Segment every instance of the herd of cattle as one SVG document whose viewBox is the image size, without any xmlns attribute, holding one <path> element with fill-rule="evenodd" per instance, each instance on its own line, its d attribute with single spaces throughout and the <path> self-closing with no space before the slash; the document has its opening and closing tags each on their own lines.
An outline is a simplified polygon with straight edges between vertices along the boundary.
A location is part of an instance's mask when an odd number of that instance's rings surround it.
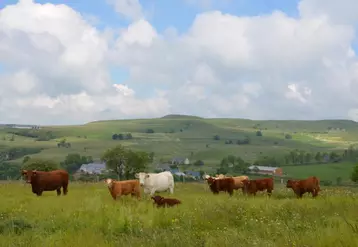
<svg viewBox="0 0 358 247">
<path fill-rule="evenodd" d="M 150 194 L 151 198 L 158 207 L 179 205 L 182 201 L 172 198 L 164 198 L 158 195 L 154 196 L 155 192 L 169 191 L 172 195 L 174 192 L 174 179 L 171 172 L 166 171 L 158 173 L 148 173 L 142 172 L 135 174 L 136 179 L 131 180 L 117 181 L 109 178 L 105 180 L 112 198 L 115 200 L 119 198 L 123 195 L 129 195 L 141 198 L 141 186 L 145 194 Z M 275 186 L 273 178 L 267 178 L 250 180 L 248 176 L 227 177 L 221 174 L 214 177 L 207 175 L 203 177 L 207 182 L 212 193 L 217 195 L 221 191 L 226 192 L 232 197 L 234 190 L 241 189 L 244 195 L 255 195 L 259 191 L 266 191 L 270 197 Z M 64 195 L 66 195 L 68 191 L 69 175 L 67 171 L 63 170 L 56 170 L 47 172 L 43 171 L 29 170 L 23 170 L 21 175 L 25 177 L 26 183 L 31 184 L 32 192 L 38 196 L 42 195 L 43 191 L 52 191 L 56 190 L 57 195 L 61 195 L 61 188 Z M 302 198 L 303 194 L 307 193 L 311 193 L 315 198 L 320 190 L 320 181 L 317 177 L 313 176 L 303 180 L 287 180 L 286 188 L 291 188 L 298 198 Z"/>
</svg>

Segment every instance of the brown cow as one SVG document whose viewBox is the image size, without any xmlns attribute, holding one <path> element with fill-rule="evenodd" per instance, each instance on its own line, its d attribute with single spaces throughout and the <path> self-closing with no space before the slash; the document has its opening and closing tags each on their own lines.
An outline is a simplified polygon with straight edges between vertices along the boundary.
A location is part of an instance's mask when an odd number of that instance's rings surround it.
<svg viewBox="0 0 358 247">
<path fill-rule="evenodd" d="M 311 176 L 306 179 L 302 180 L 288 180 L 286 186 L 288 188 L 292 188 L 297 197 L 298 198 L 302 198 L 303 194 L 307 193 L 311 193 L 312 195 L 312 197 L 314 197 L 318 196 L 318 192 L 320 191 L 320 182 L 319 178 L 315 177 L 316 176 Z"/>
<path fill-rule="evenodd" d="M 68 191 L 69 175 L 67 171 L 63 170 L 46 171 L 26 170 L 22 170 L 22 174 L 26 179 L 26 183 L 31 184 L 32 188 L 32 192 L 38 196 L 42 195 L 43 191 L 51 191 L 56 190 L 58 196 L 61 195 L 61 186 L 63 191 L 63 195 L 66 195 Z"/>
<path fill-rule="evenodd" d="M 233 177 L 235 184 L 235 185 L 234 189 L 237 190 L 241 188 L 243 193 L 245 194 L 244 184 L 243 181 L 245 180 L 249 180 L 249 177 L 247 176 L 235 176 L 237 177 Z"/>
<path fill-rule="evenodd" d="M 181 201 L 177 199 L 173 198 L 165 198 L 161 196 L 157 195 L 155 196 L 153 196 L 150 198 L 154 200 L 153 204 L 156 204 L 158 208 L 167 206 L 168 207 L 172 207 L 176 205 L 181 204 Z"/>
<path fill-rule="evenodd" d="M 113 199 L 115 200 L 121 196 L 123 195 L 127 195 L 131 194 L 132 198 L 134 196 L 136 196 L 139 200 L 141 196 L 139 180 L 134 180 L 116 181 L 109 178 L 105 180 L 105 182 L 108 186 L 109 191 Z"/>
<path fill-rule="evenodd" d="M 233 195 L 233 191 L 235 187 L 235 182 L 233 178 L 232 177 L 228 177 L 219 179 L 216 179 L 212 177 L 208 177 L 207 180 L 208 186 L 209 184 L 210 190 L 214 193 L 212 194 L 217 194 L 221 191 L 228 192 L 231 197 Z"/>
<path fill-rule="evenodd" d="M 273 178 L 266 178 L 262 179 L 250 180 L 245 180 L 243 181 L 245 193 L 250 194 L 256 196 L 256 193 L 259 191 L 264 191 L 266 190 L 269 197 L 270 197 L 274 188 L 274 183 Z"/>
</svg>

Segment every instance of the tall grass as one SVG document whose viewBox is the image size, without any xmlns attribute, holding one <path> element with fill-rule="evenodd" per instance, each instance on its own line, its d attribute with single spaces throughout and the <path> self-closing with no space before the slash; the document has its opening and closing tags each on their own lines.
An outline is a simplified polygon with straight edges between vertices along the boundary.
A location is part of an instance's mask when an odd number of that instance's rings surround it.
<svg viewBox="0 0 358 247">
<path fill-rule="evenodd" d="M 176 208 L 155 209 L 150 198 L 143 198 L 138 202 L 135 198 L 125 197 L 117 201 L 113 201 L 104 183 L 94 184 L 70 183 L 68 195 L 57 197 L 55 192 L 44 192 L 42 197 L 35 196 L 26 184 L 0 184 L 0 247 L 13 246 L 75 247 L 134 246 L 197 246 L 268 246 L 302 246 L 322 247 L 327 246 L 358 246 L 358 201 L 357 192 L 339 188 L 331 189 L 324 189 L 317 199 L 313 199 L 307 195 L 302 199 L 296 199 L 291 191 L 277 187 L 270 199 L 264 194 L 260 194 L 254 198 L 248 198 L 238 192 L 231 198 L 226 194 L 212 195 L 205 184 L 177 184 L 172 197 L 182 200 L 183 204 Z M 168 196 L 167 192 L 161 195 Z"/>
</svg>

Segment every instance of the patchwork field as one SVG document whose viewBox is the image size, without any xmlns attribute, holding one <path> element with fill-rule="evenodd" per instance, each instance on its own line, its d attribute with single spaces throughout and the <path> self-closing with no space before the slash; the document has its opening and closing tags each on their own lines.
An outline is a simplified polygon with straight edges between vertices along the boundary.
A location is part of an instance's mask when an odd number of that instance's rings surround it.
<svg viewBox="0 0 358 247">
<path fill-rule="evenodd" d="M 259 158 L 265 156 L 282 158 L 286 154 L 294 150 L 301 150 L 312 153 L 336 151 L 341 152 L 350 145 L 356 145 L 358 138 L 358 124 L 352 121 L 344 120 L 297 121 L 283 120 L 260 121 L 244 119 L 206 119 L 192 116 L 170 115 L 161 118 L 149 119 L 115 120 L 92 122 L 84 125 L 68 126 L 43 126 L 38 130 L 27 130 L 0 126 L 0 154 L 14 148 L 30 148 L 39 150 L 33 153 L 20 155 L 7 161 L 7 166 L 14 165 L 14 171 L 19 169 L 25 156 L 47 159 L 59 162 L 63 161 L 68 154 L 75 153 L 86 156 L 92 156 L 94 160 L 98 161 L 105 150 L 120 144 L 135 150 L 154 152 L 154 160 L 151 168 L 154 168 L 157 164 L 169 162 L 175 157 L 188 158 L 192 164 L 197 160 L 202 160 L 205 165 L 200 167 L 190 166 L 185 169 L 202 170 L 209 173 L 216 172 L 221 160 L 229 155 L 239 156 L 244 160 L 251 163 Z M 303 178 L 312 175 L 317 175 L 323 180 L 329 180 L 334 183 L 339 176 L 345 182 L 349 182 L 352 171 L 355 163 L 340 163 L 328 163 L 324 165 L 305 165 L 283 166 L 284 173 L 291 177 Z M 113 140 L 113 134 L 120 134 L 127 135 L 129 132 L 133 138 L 122 140 Z M 244 140 L 249 137 L 250 144 L 237 144 L 238 140 Z M 71 147 L 58 147 L 60 142 L 70 143 Z M 30 133 L 39 137 L 25 136 Z M 257 131 L 261 132 L 262 136 L 257 136 Z M 8 171 L 2 171 L 0 165 L 0 174 Z"/>
<path fill-rule="evenodd" d="M 149 119 L 101 121 L 75 126 L 44 126 L 37 133 L 44 133 L 51 132 L 54 138 L 47 141 L 37 141 L 33 138 L 16 135 L 10 140 L 12 136 L 8 131 L 25 131 L 17 129 L 0 128 L 0 151 L 12 147 L 39 147 L 43 149 L 40 153 L 29 155 L 35 157 L 48 158 L 60 161 L 69 153 L 79 153 L 83 155 L 92 155 L 97 161 L 105 150 L 120 143 L 135 150 L 142 150 L 155 153 L 155 162 L 162 160 L 170 160 L 174 157 L 188 157 L 191 161 L 200 159 L 210 165 L 216 165 L 224 157 L 231 154 L 241 157 L 251 162 L 260 155 L 273 155 L 285 153 L 293 149 L 308 150 L 312 152 L 341 149 L 357 142 L 358 134 L 358 124 L 352 121 L 344 120 L 296 121 L 283 120 L 258 121 L 243 119 L 209 119 L 187 116 L 170 115 L 162 118 Z M 129 140 L 112 140 L 112 134 L 131 133 L 134 138 Z M 58 148 L 57 144 L 63 139 L 72 144 L 70 148 Z M 249 137 L 250 145 L 237 145 L 235 141 Z M 11 161 L 15 163 L 21 163 L 22 157 Z M 228 140 L 232 140 L 234 144 L 224 144 Z M 286 134 L 290 135 L 292 139 L 285 139 Z M 262 136 L 255 135 L 260 129 Z M 220 140 L 214 140 L 215 135 L 219 136 Z M 148 129 L 152 129 L 154 133 L 147 133 Z"/>
<path fill-rule="evenodd" d="M 25 247 L 50 246 L 56 247 L 79 246 L 95 247 L 126 246 L 206 246 L 210 247 L 223 246 L 255 246 L 301 246 L 325 247 L 330 246 L 358 246 L 358 217 L 357 213 L 358 201 L 358 192 L 340 188 L 324 188 L 318 198 L 314 199 L 307 195 L 301 200 L 295 198 L 292 192 L 278 184 L 271 199 L 264 194 L 260 194 L 254 198 L 248 198 L 238 192 L 231 198 L 226 194 L 212 195 L 206 184 L 176 184 L 173 197 L 183 200 L 183 204 L 176 208 L 160 209 L 154 208 L 149 198 L 138 201 L 129 197 L 123 198 L 119 201 L 113 201 L 104 183 L 94 184 L 70 183 L 68 195 L 57 197 L 55 192 L 45 192 L 42 197 L 35 197 L 28 185 L 17 183 L 0 184 L 0 246 Z M 167 192 L 160 195 L 168 196 Z"/>
</svg>

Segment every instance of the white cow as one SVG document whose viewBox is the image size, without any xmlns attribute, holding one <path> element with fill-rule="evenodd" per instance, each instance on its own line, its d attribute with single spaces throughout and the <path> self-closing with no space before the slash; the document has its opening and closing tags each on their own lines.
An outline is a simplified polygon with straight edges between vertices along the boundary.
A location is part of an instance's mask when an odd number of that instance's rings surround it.
<svg viewBox="0 0 358 247">
<path fill-rule="evenodd" d="M 170 193 L 173 194 L 174 186 L 174 179 L 172 173 L 168 171 L 163 171 L 165 172 L 155 173 L 148 173 L 142 172 L 135 174 L 135 177 L 139 179 L 139 184 L 143 187 L 145 195 L 150 193 L 151 197 L 156 192 L 160 192 L 169 190 Z"/>
</svg>

